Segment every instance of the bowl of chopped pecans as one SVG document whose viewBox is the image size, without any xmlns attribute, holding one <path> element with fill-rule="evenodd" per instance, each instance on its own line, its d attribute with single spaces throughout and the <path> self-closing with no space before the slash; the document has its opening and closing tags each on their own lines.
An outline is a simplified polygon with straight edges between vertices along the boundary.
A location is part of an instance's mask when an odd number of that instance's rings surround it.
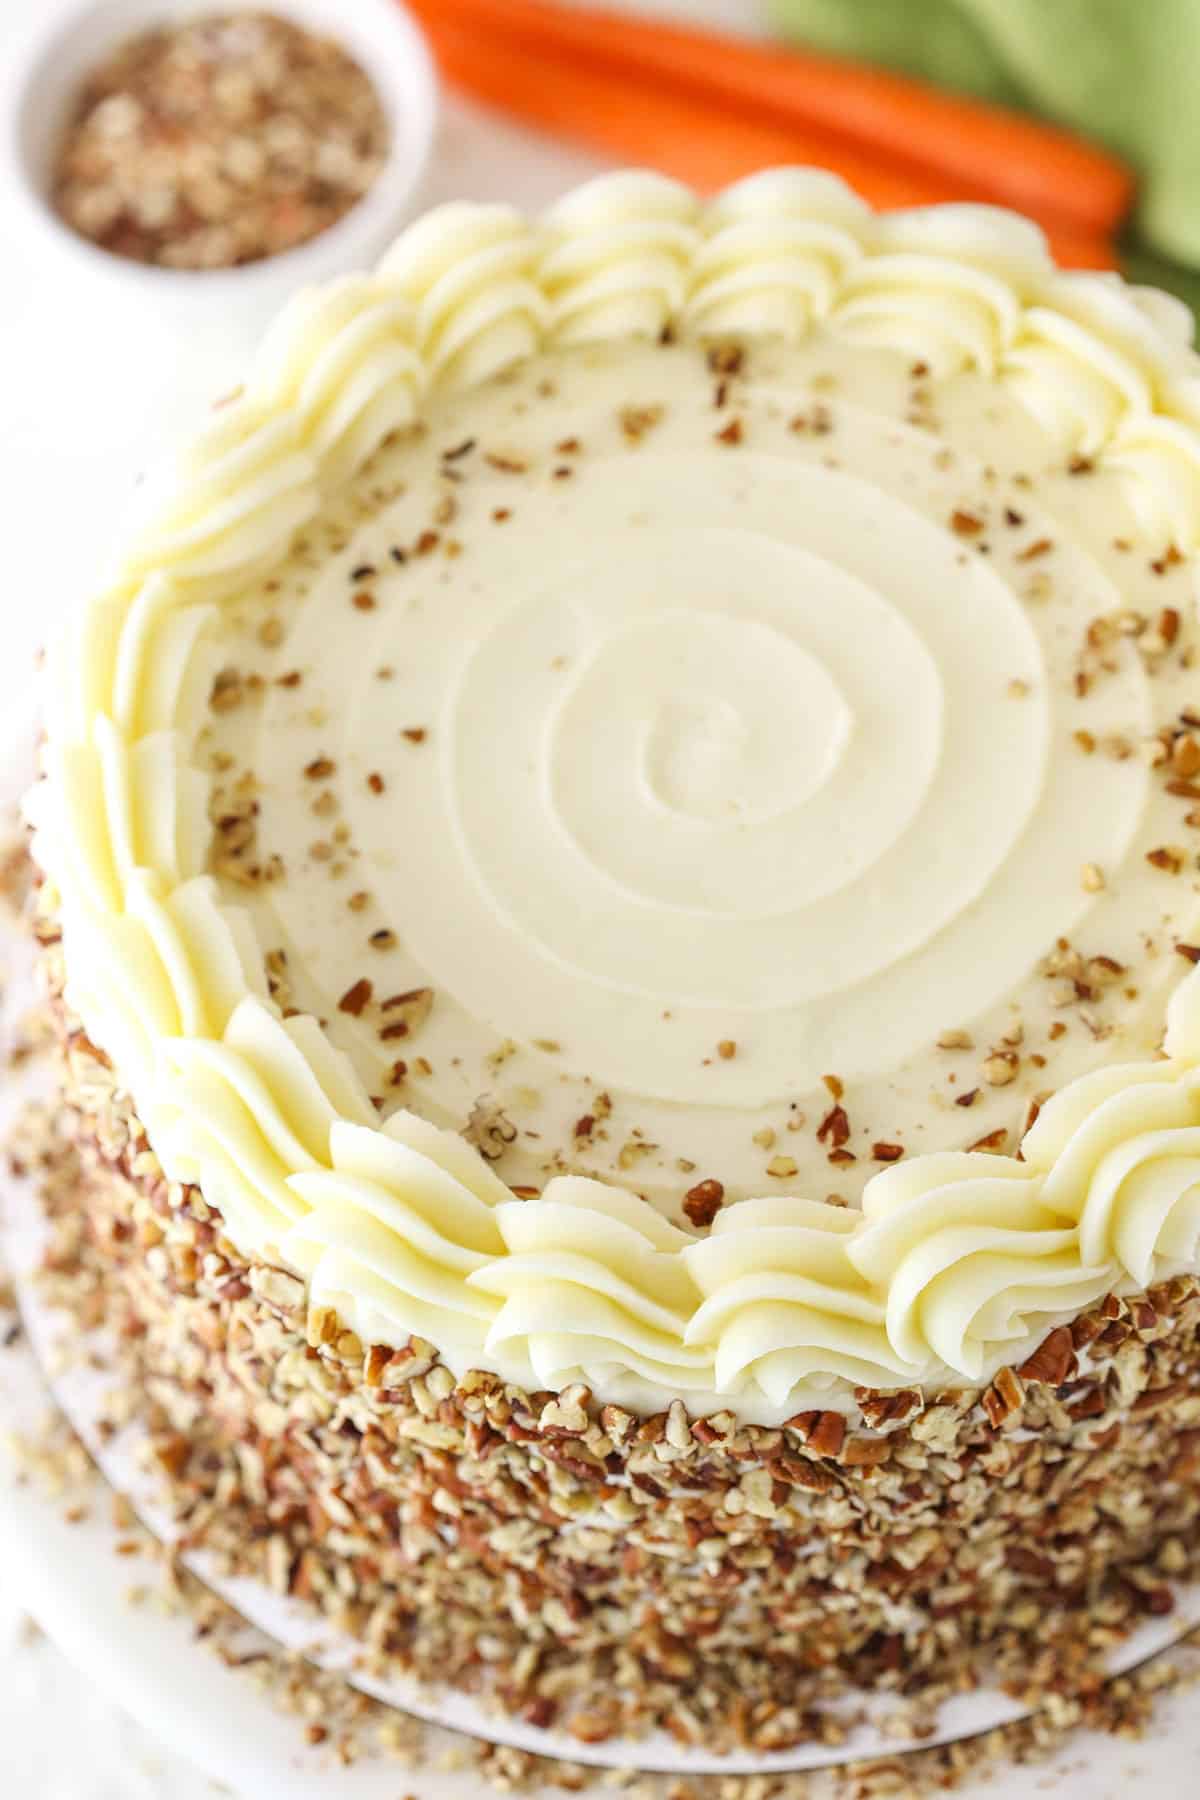
<svg viewBox="0 0 1200 1800">
<path fill-rule="evenodd" d="M 156 301 L 259 322 L 296 286 L 371 262 L 412 211 L 428 161 L 436 115 L 436 83 L 423 36 L 399 0 L 274 0 L 265 11 L 222 0 L 94 0 L 86 6 L 38 8 L 39 27 L 8 77 L 9 174 L 26 226 L 84 272 Z"/>
</svg>

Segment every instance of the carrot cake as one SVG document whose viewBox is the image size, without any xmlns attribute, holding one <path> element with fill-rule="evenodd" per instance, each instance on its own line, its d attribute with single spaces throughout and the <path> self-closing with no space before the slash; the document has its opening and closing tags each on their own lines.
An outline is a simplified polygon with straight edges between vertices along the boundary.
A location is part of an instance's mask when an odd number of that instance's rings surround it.
<svg viewBox="0 0 1200 1800">
<path fill-rule="evenodd" d="M 778 1748 L 819 1732 L 822 1705 L 855 1688 L 953 1689 L 1094 1648 L 1170 1597 L 1200 1552 L 1200 743 L 1195 561 L 1200 532 L 1200 368 L 1182 306 L 1109 276 L 1060 274 L 1028 222 L 974 205 L 877 216 L 822 172 L 777 170 L 708 199 L 643 172 L 599 179 L 532 222 L 506 206 L 442 207 L 405 232 L 378 270 L 298 295 L 49 662 L 44 775 L 31 798 L 43 961 L 64 1047 L 62 1105 L 85 1169 L 78 1194 L 109 1315 L 142 1368 L 169 1486 L 192 1535 L 340 1619 L 374 1659 L 490 1690 L 513 1711 L 591 1739 L 663 1725 L 688 1741 Z"/>
</svg>

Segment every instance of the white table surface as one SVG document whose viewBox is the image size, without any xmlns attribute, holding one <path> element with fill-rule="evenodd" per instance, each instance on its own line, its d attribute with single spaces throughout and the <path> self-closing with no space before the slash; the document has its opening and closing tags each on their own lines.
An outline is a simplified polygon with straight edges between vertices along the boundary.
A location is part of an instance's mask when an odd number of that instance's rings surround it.
<svg viewBox="0 0 1200 1800">
<path fill-rule="evenodd" d="M 199 417 L 203 404 L 243 367 L 251 335 L 234 320 L 219 340 L 184 345 L 170 326 L 62 279 L 59 266 L 0 209 L 0 371 L 4 377 L 0 424 L 0 518 L 3 522 L 6 581 L 0 596 L 0 727 L 25 713 L 34 654 L 64 606 L 93 583 L 113 522 L 128 503 L 138 471 L 162 444 Z M 19 1546 L 0 1542 L 0 1800 L 211 1800 L 220 1790 L 103 1699 L 7 1597 L 4 1558 L 20 1554 Z M 536 207 L 604 165 L 447 99 L 424 204 L 455 197 L 510 199 Z M 614 0 L 634 10 L 674 10 L 714 24 L 756 29 L 758 0 Z M 29 23 L 74 0 L 0 0 L 0 68 Z M 1170 1791 L 1140 1770 L 1125 1748 L 1130 1774 L 1146 1796 Z M 137 1628 L 131 1619 L 114 1621 L 114 1630 Z"/>
</svg>

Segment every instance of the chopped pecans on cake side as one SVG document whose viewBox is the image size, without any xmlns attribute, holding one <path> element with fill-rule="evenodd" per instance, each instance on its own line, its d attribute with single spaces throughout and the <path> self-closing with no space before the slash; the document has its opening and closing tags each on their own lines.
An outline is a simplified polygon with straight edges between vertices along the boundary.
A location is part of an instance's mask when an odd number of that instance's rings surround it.
<svg viewBox="0 0 1200 1800">
<path fill-rule="evenodd" d="M 303 1283 L 287 1270 L 236 1255 L 199 1193 L 167 1184 L 103 1058 L 73 1032 L 58 1154 L 71 1174 L 57 1184 L 47 1290 L 92 1325 L 104 1318 L 122 1348 L 123 1399 L 112 1424 L 136 1416 L 149 1430 L 167 1502 L 190 1542 L 320 1610 L 364 1643 L 369 1665 L 488 1690 L 510 1712 L 592 1742 L 662 1726 L 684 1743 L 762 1750 L 841 1739 L 845 1715 L 832 1705 L 865 1685 L 901 1696 L 916 1735 L 962 1685 L 997 1682 L 1031 1702 L 1094 1688 L 1102 1654 L 1144 1618 L 1172 1608 L 1171 1580 L 1200 1571 L 1200 1280 L 1182 1277 L 1134 1298 L 1108 1297 L 978 1394 L 858 1392 L 852 1412 L 803 1412 L 778 1430 L 741 1425 L 728 1412 L 692 1420 L 681 1403 L 650 1419 L 596 1401 L 585 1386 L 528 1395 L 482 1372 L 456 1380 L 428 1344 L 363 1345 L 330 1308 L 308 1311 Z"/>
<path fill-rule="evenodd" d="M 476 1776 L 499 1793 L 618 1792 L 628 1800 L 884 1800 L 885 1796 L 919 1800 L 983 1779 L 1000 1763 L 1042 1766 L 1080 1726 L 1120 1739 L 1136 1768 L 1135 1742 L 1156 1728 L 1166 1696 L 1189 1693 L 1200 1680 L 1200 1629 L 1183 1636 L 1172 1650 L 1115 1679 L 1059 1686 L 1043 1694 L 1034 1712 L 1010 1725 L 933 1748 L 901 1748 L 906 1733 L 919 1744 L 922 1719 L 903 1719 L 896 1750 L 819 1771 L 774 1775 L 678 1777 L 599 1769 L 430 1730 L 418 1720 L 373 1700 L 341 1679 L 291 1655 L 251 1628 L 211 1588 L 191 1574 L 177 1553 L 142 1528 L 125 1498 L 108 1490 L 63 1416 L 57 1414 L 35 1438 L 11 1446 L 24 1480 L 36 1484 L 49 1506 L 65 1505 L 71 1523 L 107 1506 L 116 1532 L 115 1550 L 137 1573 L 125 1596 L 131 1613 L 150 1607 L 189 1626 L 196 1643 L 252 1687 L 273 1710 L 296 1722 L 297 1733 L 327 1778 L 354 1764 L 386 1762 L 406 1771 L 436 1770 Z M 70 1159 L 44 1116 L 24 1133 L 48 1187 L 70 1179 Z M 89 1279 L 81 1261 L 73 1272 L 81 1283 Z M 402 1778 L 403 1800 L 414 1800 Z M 60 1286 L 72 1278 L 60 1268 Z M 0 1309 L 11 1302 L 0 1290 Z"/>
</svg>

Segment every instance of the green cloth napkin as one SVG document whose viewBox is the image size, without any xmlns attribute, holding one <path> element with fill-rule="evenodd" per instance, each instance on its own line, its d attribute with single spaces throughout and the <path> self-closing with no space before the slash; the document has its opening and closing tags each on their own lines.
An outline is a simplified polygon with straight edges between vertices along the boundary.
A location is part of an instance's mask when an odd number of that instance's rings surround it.
<svg viewBox="0 0 1200 1800">
<path fill-rule="evenodd" d="M 1113 148 L 1139 173 L 1139 203 L 1128 246 L 1127 271 L 1133 278 L 1172 288 L 1200 312 L 1200 0 L 768 0 L 776 29 L 810 46 L 893 68 L 994 101 L 1040 113 Z"/>
</svg>

